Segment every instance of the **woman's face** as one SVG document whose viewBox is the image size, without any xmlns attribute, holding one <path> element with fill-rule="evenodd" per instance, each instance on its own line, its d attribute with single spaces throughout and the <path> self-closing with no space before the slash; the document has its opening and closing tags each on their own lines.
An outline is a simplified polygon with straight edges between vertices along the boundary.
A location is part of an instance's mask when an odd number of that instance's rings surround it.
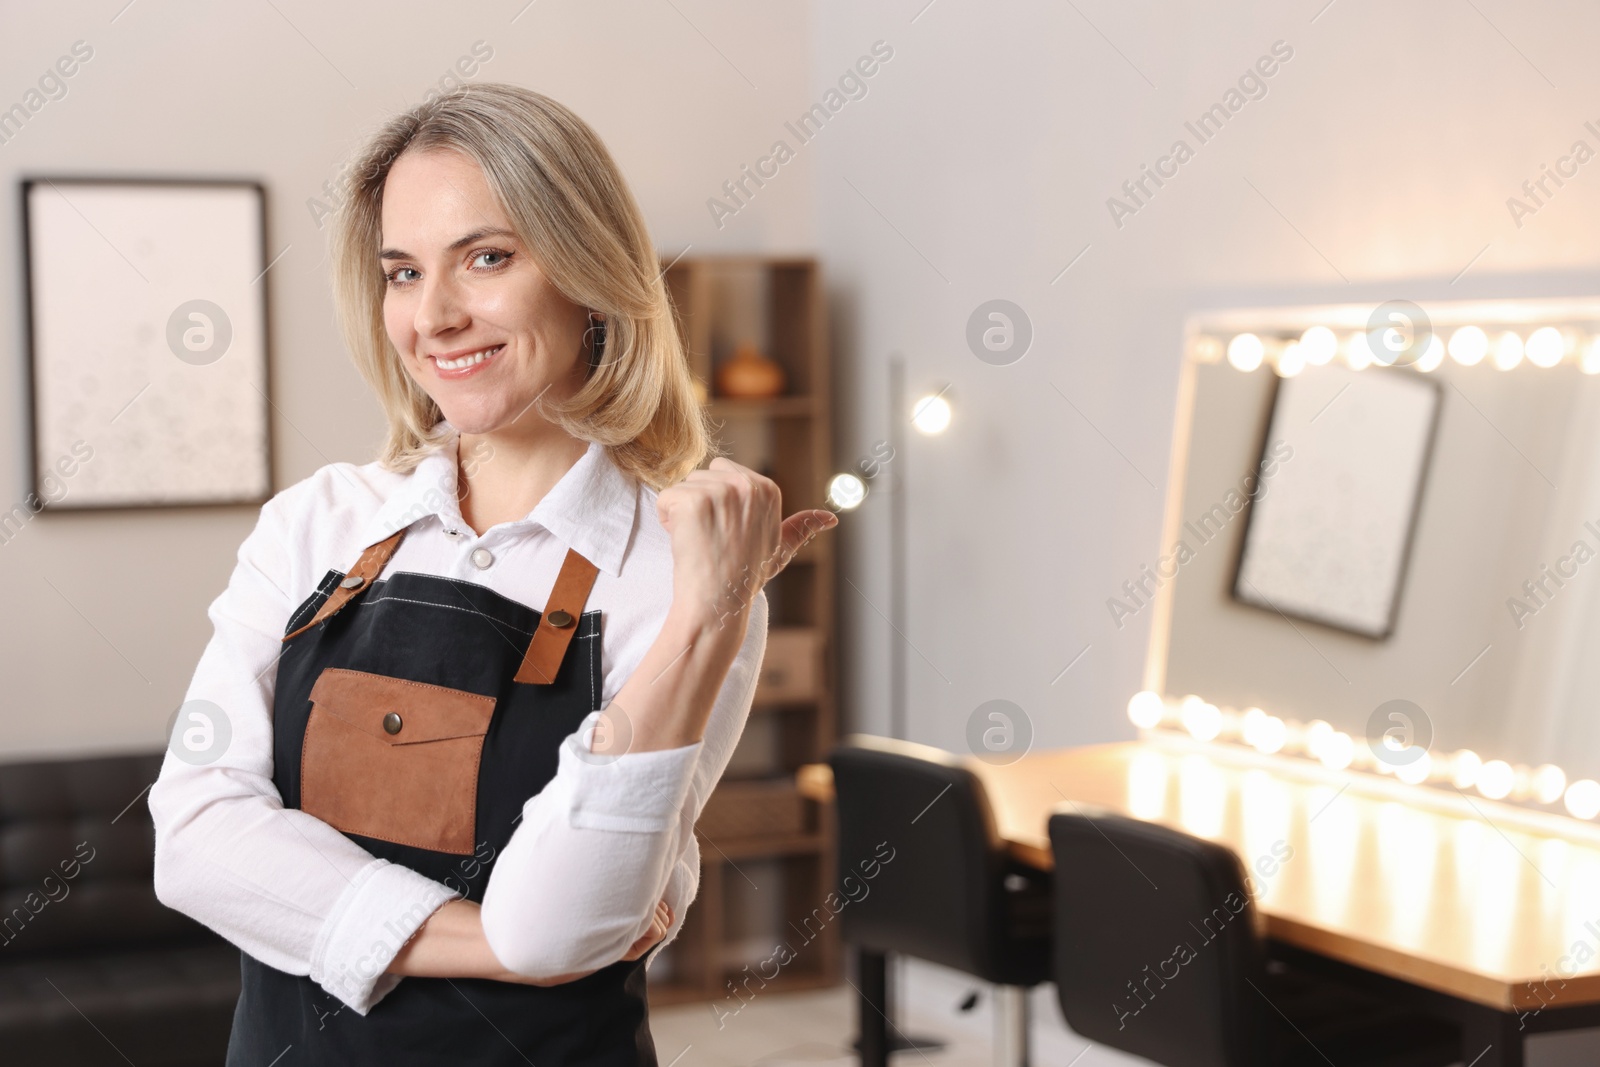
<svg viewBox="0 0 1600 1067">
<path fill-rule="evenodd" d="M 484 434 L 524 418 L 540 419 L 532 402 L 548 389 L 546 400 L 567 398 L 581 386 L 587 371 L 583 335 L 589 324 L 586 308 L 563 297 L 544 275 L 490 191 L 481 169 L 472 159 L 453 151 L 405 151 L 394 161 L 385 184 L 381 214 L 381 268 L 386 273 L 385 328 L 408 374 L 435 400 L 447 421 L 464 434 Z"/>
</svg>

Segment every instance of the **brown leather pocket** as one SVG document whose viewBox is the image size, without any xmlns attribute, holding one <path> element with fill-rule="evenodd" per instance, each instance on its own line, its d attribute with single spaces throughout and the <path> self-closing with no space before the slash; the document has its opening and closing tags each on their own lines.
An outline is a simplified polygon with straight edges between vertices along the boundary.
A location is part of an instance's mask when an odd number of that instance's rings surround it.
<svg viewBox="0 0 1600 1067">
<path fill-rule="evenodd" d="M 482 747 L 496 703 L 493 697 L 366 672 L 331 667 L 323 669 L 310 693 L 313 704 L 302 747 L 301 809 L 344 832 L 450 854 L 470 854 L 474 848 L 477 780 Z"/>
</svg>

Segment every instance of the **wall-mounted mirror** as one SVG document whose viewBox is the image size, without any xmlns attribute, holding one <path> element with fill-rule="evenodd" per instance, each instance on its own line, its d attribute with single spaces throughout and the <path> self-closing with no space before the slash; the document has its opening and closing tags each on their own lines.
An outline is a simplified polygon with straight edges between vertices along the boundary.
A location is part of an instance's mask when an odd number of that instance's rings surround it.
<svg viewBox="0 0 1600 1067">
<path fill-rule="evenodd" d="M 1234 724 L 1274 717 L 1355 742 L 1324 751 L 1324 763 L 1396 771 L 1372 762 L 1366 739 L 1394 727 L 1395 700 L 1421 710 L 1411 725 L 1431 757 L 1401 778 L 1480 787 L 1482 792 L 1591 817 L 1600 806 L 1600 786 L 1569 784 L 1600 775 L 1600 300 L 1415 305 L 1270 308 L 1205 314 L 1190 321 L 1161 558 L 1141 590 L 1157 604 L 1145 685 L 1177 707 L 1188 694 L 1226 711 Z M 1256 729 L 1256 747 L 1269 751 L 1284 741 Z M 1213 733 L 1214 716 L 1197 716 L 1190 732 Z M 1486 761 L 1501 761 L 1480 781 L 1476 773 Z"/>
</svg>

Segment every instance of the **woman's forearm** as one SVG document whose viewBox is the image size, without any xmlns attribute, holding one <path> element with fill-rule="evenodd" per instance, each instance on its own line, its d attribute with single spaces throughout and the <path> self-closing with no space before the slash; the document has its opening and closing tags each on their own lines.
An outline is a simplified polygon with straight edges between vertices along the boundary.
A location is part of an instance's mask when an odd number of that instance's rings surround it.
<svg viewBox="0 0 1600 1067">
<path fill-rule="evenodd" d="M 720 618 L 709 605 L 684 605 L 674 600 L 660 634 L 602 716 L 603 729 L 597 729 L 591 748 L 601 756 L 676 748 L 697 743 L 703 738 L 711 709 L 746 636 L 750 613 L 746 607 Z"/>
</svg>

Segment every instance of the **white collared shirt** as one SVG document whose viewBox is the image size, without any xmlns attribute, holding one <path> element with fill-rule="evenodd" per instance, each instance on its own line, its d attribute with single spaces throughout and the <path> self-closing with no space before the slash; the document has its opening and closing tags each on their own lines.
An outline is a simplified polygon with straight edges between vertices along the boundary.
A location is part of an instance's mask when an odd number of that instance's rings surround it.
<svg viewBox="0 0 1600 1067">
<path fill-rule="evenodd" d="M 475 534 L 461 519 L 456 493 L 458 434 L 405 475 L 377 464 L 331 463 L 271 498 L 242 546 L 229 584 L 207 610 L 215 628 L 184 698 L 222 708 L 228 739 L 220 756 L 201 766 L 177 757 L 171 746 L 148 800 L 156 828 L 155 885 L 160 901 L 199 920 L 260 961 L 286 973 L 306 975 L 362 1015 L 402 980 L 383 971 L 416 929 L 457 891 L 405 867 L 375 857 L 336 829 L 297 809 L 286 809 L 273 783 L 272 710 L 278 657 L 288 619 L 330 569 L 346 572 L 366 547 L 409 526 L 385 573 L 403 570 L 477 583 L 526 606 L 543 609 L 569 546 L 599 568 L 586 607 L 601 609 L 602 707 L 610 703 L 659 634 L 673 595 L 670 540 L 657 515 L 655 491 L 625 475 L 595 443 L 527 516 Z M 711 712 L 702 742 L 674 749 L 627 753 L 609 761 L 586 758 L 598 711 L 562 744 L 556 777 L 532 800 L 489 875 L 482 915 L 489 944 L 502 961 L 537 978 L 588 970 L 614 962 L 648 929 L 657 901 L 666 898 L 675 915 L 666 940 L 674 939 L 698 887 L 700 855 L 692 826 L 726 766 L 747 718 L 766 641 L 767 605 L 764 592 L 751 605 L 746 636 Z"/>
</svg>

